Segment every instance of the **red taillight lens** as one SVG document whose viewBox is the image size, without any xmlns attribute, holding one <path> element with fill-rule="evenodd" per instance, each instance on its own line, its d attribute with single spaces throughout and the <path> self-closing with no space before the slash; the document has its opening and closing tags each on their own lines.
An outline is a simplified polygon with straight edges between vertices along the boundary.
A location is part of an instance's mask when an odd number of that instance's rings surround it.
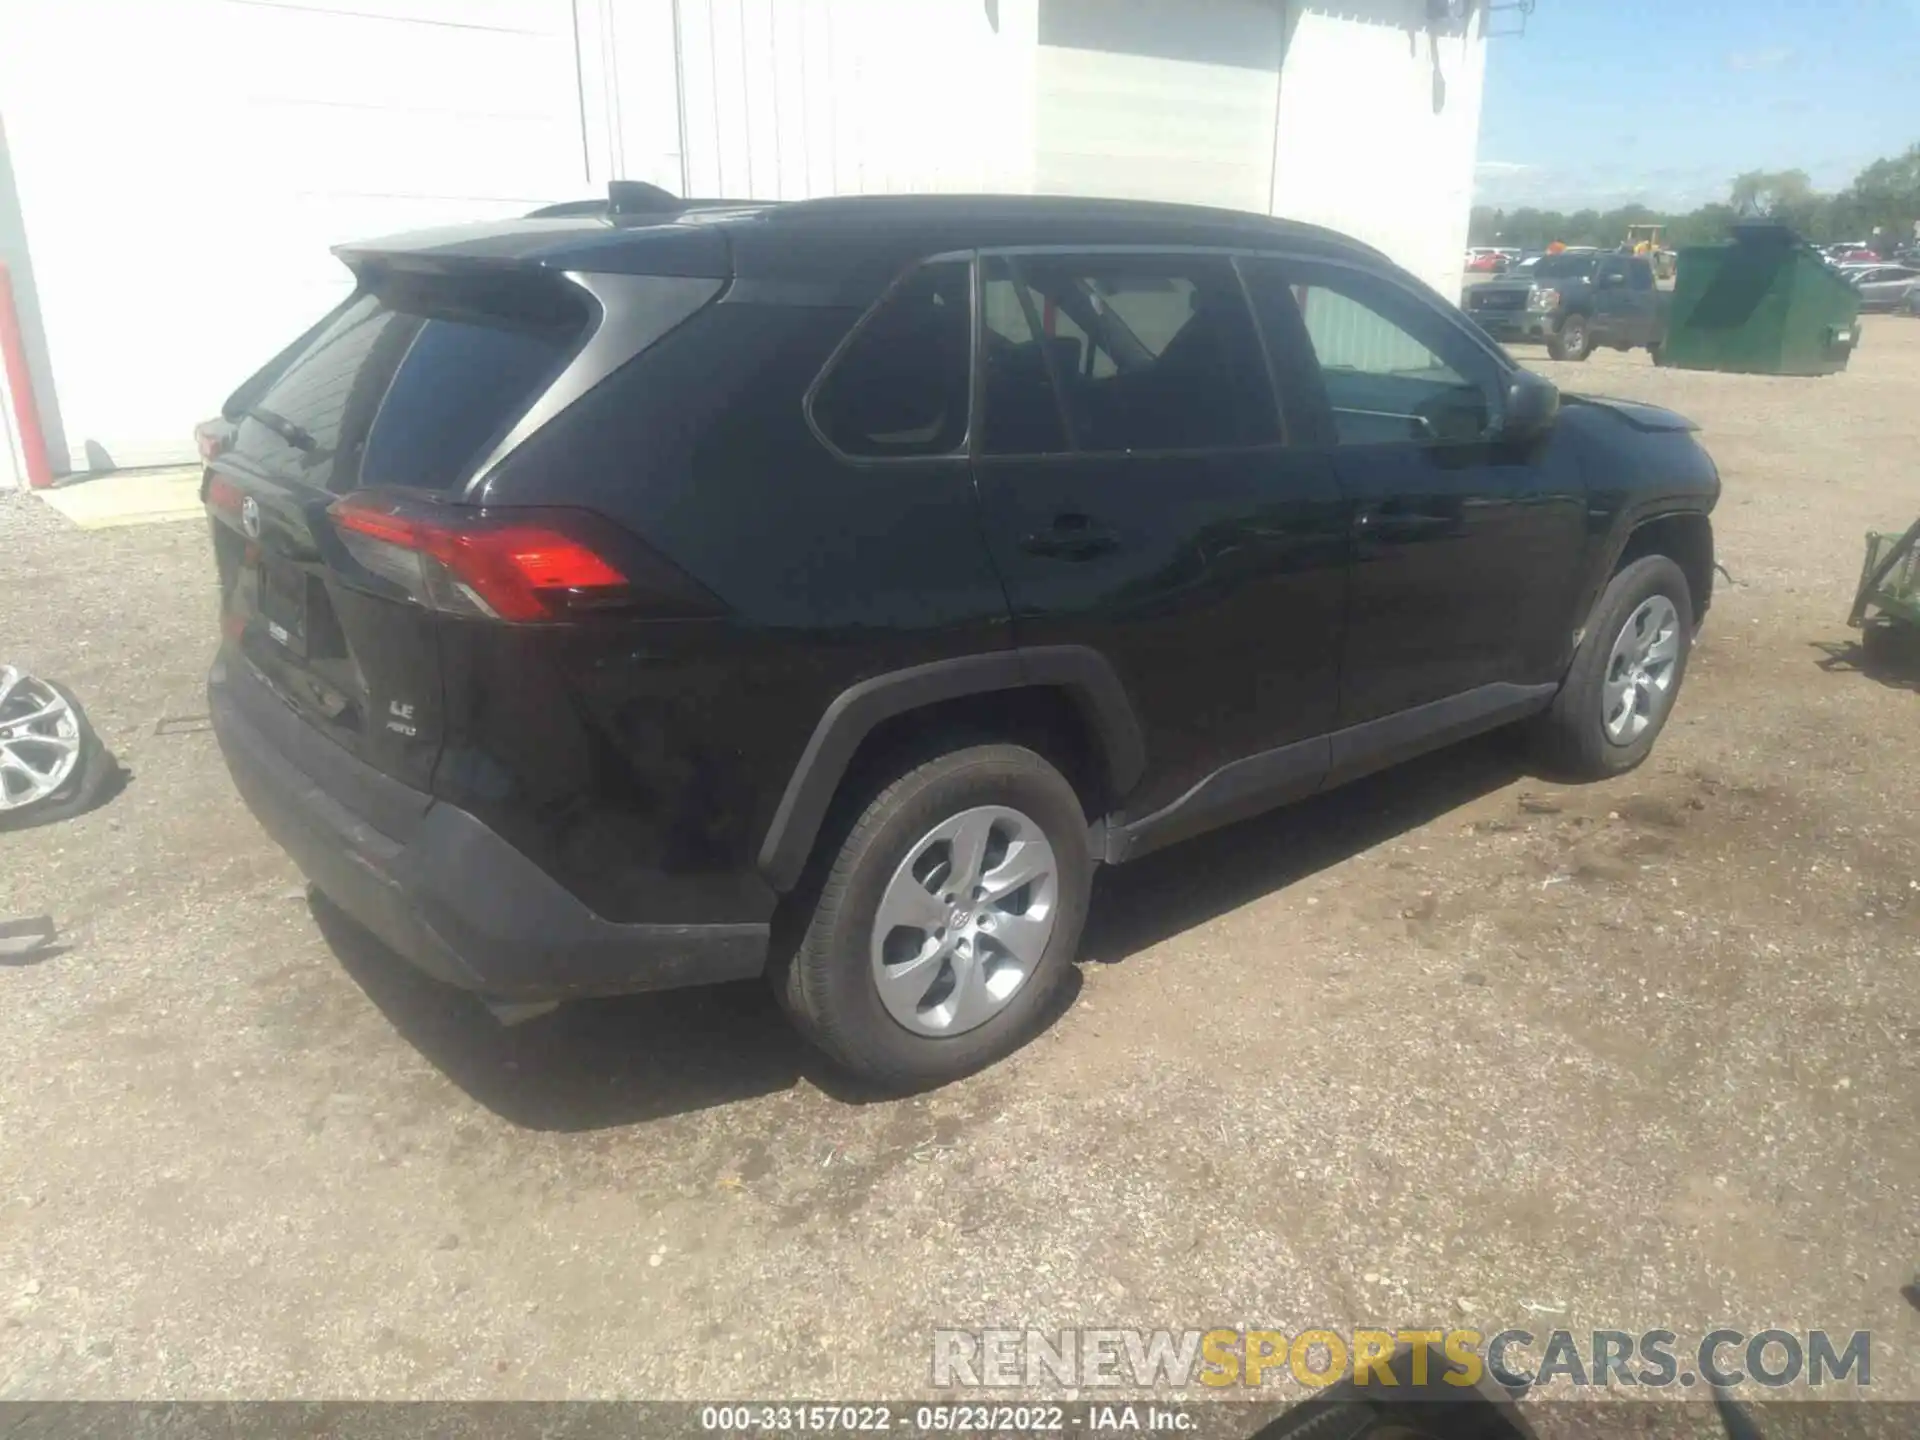
<svg viewBox="0 0 1920 1440">
<path fill-rule="evenodd" d="M 447 507 L 361 492 L 337 500 L 328 510 L 347 548 L 366 569 L 404 587 L 417 602 L 437 610 L 519 622 L 554 620 L 627 601 L 631 594 L 627 576 L 584 539 L 566 532 L 566 521 L 545 513 L 534 519 Z"/>
<path fill-rule="evenodd" d="M 211 510 L 221 513 L 238 524 L 243 498 L 242 490 L 224 477 L 215 475 L 207 479 L 204 495 L 204 503 Z"/>
</svg>

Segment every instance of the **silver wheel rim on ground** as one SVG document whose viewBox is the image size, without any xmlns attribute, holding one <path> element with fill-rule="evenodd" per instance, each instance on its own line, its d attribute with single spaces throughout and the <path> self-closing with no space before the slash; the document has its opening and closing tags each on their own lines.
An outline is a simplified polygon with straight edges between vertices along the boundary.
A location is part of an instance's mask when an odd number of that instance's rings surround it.
<svg viewBox="0 0 1920 1440">
<path fill-rule="evenodd" d="M 80 722 L 71 705 L 49 685 L 10 666 L 0 666 L 0 813 L 20 810 L 54 794 L 71 778 L 79 762 L 81 745 Z"/>
<path fill-rule="evenodd" d="M 1665 595 L 1655 595 L 1642 602 L 1631 614 L 1612 646 L 1603 686 L 1603 722 L 1608 739 L 1623 746 L 1639 738 L 1657 719 L 1670 700 L 1680 651 L 1680 620 L 1675 606 Z"/>
<path fill-rule="evenodd" d="M 877 991 L 890 1016 L 909 1031 L 926 1036 L 954 1036 L 978 1027 L 1003 1010 L 1025 985 L 1045 953 L 1057 920 L 1059 884 L 1056 856 L 1040 827 L 1026 815 L 1007 807 L 987 806 L 967 810 L 941 823 L 916 842 L 890 878 L 877 910 L 871 938 L 871 966 Z"/>
</svg>

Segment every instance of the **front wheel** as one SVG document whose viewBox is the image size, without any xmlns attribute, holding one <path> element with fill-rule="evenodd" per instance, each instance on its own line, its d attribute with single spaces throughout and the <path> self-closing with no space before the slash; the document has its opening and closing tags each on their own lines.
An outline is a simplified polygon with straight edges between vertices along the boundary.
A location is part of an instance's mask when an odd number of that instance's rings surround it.
<svg viewBox="0 0 1920 1440">
<path fill-rule="evenodd" d="M 1071 964 L 1085 917 L 1092 867 L 1086 818 L 1072 785 L 1039 754 L 1014 744 L 989 744 L 957 749 L 906 770 L 874 797 L 853 825 L 820 887 L 807 930 L 773 977 L 784 1005 L 802 1032 L 844 1069 L 890 1090 L 919 1090 L 955 1079 L 1003 1057 L 1033 1034 Z"/>
<path fill-rule="evenodd" d="M 1562 687 L 1552 706 L 1535 723 L 1535 738 L 1545 760 L 1571 778 L 1602 779 L 1634 769 L 1646 759 L 1672 711 L 1682 683 L 1690 653 L 1693 626 L 1690 592 L 1684 573 L 1670 558 L 1654 555 L 1637 560 L 1613 576 L 1595 609 Z"/>
<path fill-rule="evenodd" d="M 1577 314 L 1566 316 L 1555 334 L 1548 341 L 1549 356 L 1554 360 L 1578 362 L 1587 360 L 1591 352 L 1593 341 L 1587 317 Z"/>
</svg>

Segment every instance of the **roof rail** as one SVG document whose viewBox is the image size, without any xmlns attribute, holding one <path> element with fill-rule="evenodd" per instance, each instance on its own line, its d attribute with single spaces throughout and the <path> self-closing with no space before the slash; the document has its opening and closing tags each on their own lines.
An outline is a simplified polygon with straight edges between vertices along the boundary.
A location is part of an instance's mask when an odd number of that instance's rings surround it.
<svg viewBox="0 0 1920 1440">
<path fill-rule="evenodd" d="M 623 215 L 672 213 L 684 208 L 687 203 L 660 187 L 647 182 L 624 180 L 609 181 L 606 198 L 562 202 L 541 207 L 529 212 L 526 218 L 556 218 L 590 216 L 606 216 L 610 218 Z"/>
</svg>

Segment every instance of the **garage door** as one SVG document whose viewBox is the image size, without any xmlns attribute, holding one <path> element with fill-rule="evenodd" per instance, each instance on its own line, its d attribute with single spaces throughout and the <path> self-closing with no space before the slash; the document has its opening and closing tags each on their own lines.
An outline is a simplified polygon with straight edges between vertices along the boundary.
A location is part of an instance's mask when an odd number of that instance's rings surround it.
<svg viewBox="0 0 1920 1440">
<path fill-rule="evenodd" d="M 24 228 L 57 392 L 58 421 L 75 466 L 161 464 L 190 455 L 190 432 L 247 373 L 347 291 L 347 276 L 327 247 L 351 238 L 517 211 L 587 190 L 578 68 L 570 0 L 9 0 L 0 10 L 0 95 Z"/>
<path fill-rule="evenodd" d="M 1213 0 L 1203 5 L 1171 6 L 1163 0 L 1041 0 L 1035 83 L 1036 189 L 1042 192 L 1172 200 L 1268 212 L 1271 194 L 1279 71 L 1284 45 L 1283 7 L 1268 0 Z"/>
</svg>

